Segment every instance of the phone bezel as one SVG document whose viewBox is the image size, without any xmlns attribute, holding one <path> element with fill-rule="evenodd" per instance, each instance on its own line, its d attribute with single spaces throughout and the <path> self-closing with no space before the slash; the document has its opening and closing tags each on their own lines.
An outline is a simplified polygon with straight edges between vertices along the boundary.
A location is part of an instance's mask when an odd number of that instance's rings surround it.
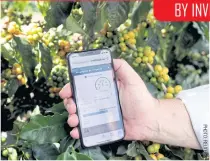
<svg viewBox="0 0 210 161">
<path fill-rule="evenodd" d="M 76 90 L 73 76 L 71 70 L 70 55 L 74 54 L 78 54 L 83 53 L 81 54 L 86 54 L 90 55 L 92 53 L 89 51 L 104 50 L 109 50 L 111 58 L 111 65 L 114 72 L 114 81 L 116 86 L 117 94 L 118 101 L 120 110 L 120 115 L 122 122 L 123 137 L 117 140 L 108 142 L 95 145 L 91 146 L 85 146 L 84 141 L 83 143 L 83 138 L 81 130 L 80 121 L 80 117 L 77 109 L 76 112 L 77 116 L 78 114 L 79 123 L 78 127 L 79 130 L 80 140 L 83 148 L 87 148 L 92 147 L 104 145 L 117 142 L 123 140 L 123 139 L 125 136 L 125 131 L 123 119 L 122 110 L 119 97 L 119 92 L 117 84 L 116 74 L 114 70 L 113 59 L 111 50 L 108 48 L 102 48 L 100 49 L 94 49 L 82 51 L 71 52 L 67 54 L 66 58 L 67 60 L 69 75 L 70 79 L 70 83 L 72 91 L 72 97 L 75 102 L 76 106 L 76 107 L 78 110 L 77 104 L 77 100 L 75 98 L 75 92 Z"/>
</svg>

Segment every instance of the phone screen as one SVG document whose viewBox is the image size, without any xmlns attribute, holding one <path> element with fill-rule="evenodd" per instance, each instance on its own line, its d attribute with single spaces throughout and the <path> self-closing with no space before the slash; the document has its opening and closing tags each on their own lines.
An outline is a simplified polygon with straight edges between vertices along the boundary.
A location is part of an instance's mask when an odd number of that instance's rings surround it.
<svg viewBox="0 0 210 161">
<path fill-rule="evenodd" d="M 115 78 L 112 62 L 111 54 L 110 50 L 106 49 L 102 49 L 98 50 L 94 50 L 83 52 L 73 53 L 68 56 L 68 60 L 70 64 L 71 75 L 74 91 L 75 103 L 76 101 L 78 116 L 79 116 L 81 137 L 83 145 L 87 147 L 104 144 L 120 140 L 124 137 L 124 130 L 121 109 L 118 96 L 117 84 Z"/>
</svg>

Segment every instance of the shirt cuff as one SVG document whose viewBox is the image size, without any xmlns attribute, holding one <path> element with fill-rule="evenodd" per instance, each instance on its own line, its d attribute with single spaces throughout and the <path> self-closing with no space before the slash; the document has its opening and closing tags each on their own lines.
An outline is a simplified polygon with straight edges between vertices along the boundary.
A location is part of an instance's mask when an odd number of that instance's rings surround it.
<svg viewBox="0 0 210 161">
<path fill-rule="evenodd" d="M 209 151 L 209 142 L 208 138 L 209 132 L 209 85 L 205 85 L 191 89 L 182 91 L 177 95 L 177 98 L 181 99 L 185 105 L 191 120 L 194 131 L 199 142 L 203 150 L 208 153 Z"/>
</svg>

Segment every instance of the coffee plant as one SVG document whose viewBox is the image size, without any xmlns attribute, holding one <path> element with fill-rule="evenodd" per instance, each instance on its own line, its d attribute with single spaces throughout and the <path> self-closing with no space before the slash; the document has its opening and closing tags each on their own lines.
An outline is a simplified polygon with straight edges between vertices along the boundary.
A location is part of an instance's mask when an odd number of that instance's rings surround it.
<svg viewBox="0 0 210 161">
<path fill-rule="evenodd" d="M 89 160 L 94 159 L 99 160 L 120 159 L 137 160 L 188 159 L 209 159 L 202 151 L 160 144 L 148 141 L 123 141 L 98 147 L 82 149 L 79 140 L 72 139 L 69 134 L 71 129 L 66 123 L 68 115 L 58 94 L 62 87 L 70 81 L 65 57 L 68 52 L 109 47 L 112 51 L 113 57 L 125 59 L 142 78 L 154 97 L 169 99 L 174 98 L 182 90 L 209 83 L 209 30 L 208 23 L 200 22 L 161 22 L 155 19 L 153 12 L 153 4 L 147 1 L 127 2 L 120 1 L 116 2 L 93 1 L 81 2 L 49 2 L 45 1 L 31 2 L 23 2 L 2 2 L 1 11 L 1 89 L 2 132 L 1 137 L 1 158 L 12 160 L 30 160 L 34 159 L 43 160 Z"/>
</svg>

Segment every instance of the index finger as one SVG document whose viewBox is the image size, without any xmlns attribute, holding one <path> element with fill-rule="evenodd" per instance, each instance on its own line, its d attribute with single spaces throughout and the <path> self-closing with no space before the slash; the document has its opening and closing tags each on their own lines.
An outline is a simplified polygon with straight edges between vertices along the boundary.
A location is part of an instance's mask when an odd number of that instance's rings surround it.
<svg viewBox="0 0 210 161">
<path fill-rule="evenodd" d="M 72 91 L 70 83 L 67 83 L 62 89 L 59 93 L 59 96 L 63 99 L 72 97 Z"/>
</svg>

